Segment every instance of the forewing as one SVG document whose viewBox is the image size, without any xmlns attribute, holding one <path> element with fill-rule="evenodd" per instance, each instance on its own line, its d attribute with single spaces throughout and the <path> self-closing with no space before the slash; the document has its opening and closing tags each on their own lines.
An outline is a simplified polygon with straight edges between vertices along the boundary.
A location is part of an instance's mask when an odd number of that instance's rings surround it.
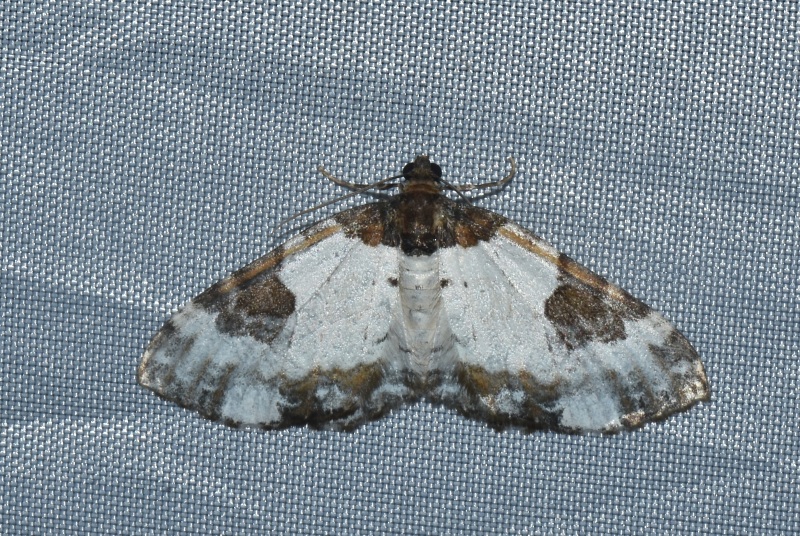
<svg viewBox="0 0 800 536">
<path fill-rule="evenodd" d="M 703 366 L 693 346 L 663 317 L 632 296 L 569 259 L 540 238 L 512 223 L 506 223 L 488 240 L 471 247 L 455 247 L 442 250 L 442 276 L 452 282 L 442 291 L 449 324 L 454 334 L 460 360 L 436 389 L 433 398 L 471 417 L 483 419 L 496 428 L 551 429 L 566 432 L 613 432 L 663 418 L 710 396 Z"/>
<path fill-rule="evenodd" d="M 201 293 L 168 321 L 146 349 L 138 371 L 138 382 L 165 398 L 232 426 L 274 429 L 303 424 L 332 429 L 351 429 L 416 396 L 403 383 L 404 371 L 398 361 L 397 341 L 386 335 L 398 305 L 397 291 L 387 281 L 397 277 L 396 249 L 380 245 L 371 246 L 347 236 L 335 220 L 325 221 Z"/>
</svg>

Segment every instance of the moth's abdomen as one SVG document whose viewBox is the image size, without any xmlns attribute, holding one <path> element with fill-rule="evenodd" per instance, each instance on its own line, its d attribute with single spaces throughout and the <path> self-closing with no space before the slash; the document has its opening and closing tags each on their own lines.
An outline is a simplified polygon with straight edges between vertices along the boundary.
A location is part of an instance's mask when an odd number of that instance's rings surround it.
<svg viewBox="0 0 800 536">
<path fill-rule="evenodd" d="M 411 367 L 422 374 L 430 368 L 431 356 L 440 326 L 441 314 L 441 286 L 439 274 L 439 253 L 435 252 L 431 255 L 410 256 L 406 255 L 399 255 L 399 275 L 398 279 L 404 329 L 410 352 Z"/>
</svg>

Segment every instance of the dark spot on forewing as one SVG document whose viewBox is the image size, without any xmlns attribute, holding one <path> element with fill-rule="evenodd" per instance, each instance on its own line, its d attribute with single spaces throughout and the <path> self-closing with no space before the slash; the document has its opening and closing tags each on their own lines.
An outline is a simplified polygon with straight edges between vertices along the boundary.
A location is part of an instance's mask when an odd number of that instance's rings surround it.
<svg viewBox="0 0 800 536">
<path fill-rule="evenodd" d="M 207 310 L 215 310 L 221 306 L 226 294 L 221 291 L 223 281 L 220 281 L 208 288 L 191 301 L 196 305 Z"/>
<path fill-rule="evenodd" d="M 393 287 L 398 287 L 399 285 L 399 281 L 398 279 L 394 277 L 390 277 L 389 279 L 388 277 L 388 283 Z"/>
<path fill-rule="evenodd" d="M 593 341 L 608 343 L 626 339 L 625 320 L 645 318 L 650 311 L 649 307 L 620 289 L 614 287 L 603 278 L 578 265 L 568 257 L 562 254 L 558 259 L 560 284 L 545 302 L 545 316 L 554 326 L 560 339 L 569 350 L 585 346 Z M 571 274 L 580 274 L 580 279 Z"/>
<path fill-rule="evenodd" d="M 293 315 L 296 304 L 294 295 L 280 280 L 276 274 L 264 274 L 241 286 L 233 289 L 214 305 L 219 312 L 216 321 L 217 328 L 225 334 L 240 336 L 246 335 L 267 343 L 272 342 L 285 326 L 287 319 Z"/>
<path fill-rule="evenodd" d="M 545 306 L 545 315 L 556 328 L 560 338 L 569 349 L 579 348 L 594 340 L 606 343 L 626 338 L 626 334 L 622 318 L 614 308 L 609 306 L 600 295 L 582 286 L 560 285 L 546 301 Z"/>
<path fill-rule="evenodd" d="M 608 280 L 577 263 L 565 254 L 561 253 L 558 258 L 557 263 L 560 269 L 559 278 L 563 283 L 580 283 L 600 293 L 609 300 L 621 304 L 621 308 L 630 311 L 631 318 L 644 318 L 652 311 L 647 305 L 624 290 L 612 284 Z"/>
<path fill-rule="evenodd" d="M 445 288 L 449 286 L 451 282 L 449 279 L 441 279 L 440 283 L 440 287 L 443 288 Z"/>
<path fill-rule="evenodd" d="M 265 316 L 277 318 L 287 318 L 295 311 L 295 296 L 280 280 L 277 276 L 273 275 L 260 281 L 256 281 L 239 292 L 235 301 L 234 309 L 244 315 L 251 316 Z"/>
<path fill-rule="evenodd" d="M 192 303 L 202 308 L 212 311 L 219 310 L 230 298 L 230 293 L 251 284 L 255 281 L 267 279 L 271 275 L 277 273 L 284 258 L 287 253 L 283 246 L 279 246 L 268 254 L 241 268 L 229 276 L 208 288 L 193 299 Z"/>
</svg>

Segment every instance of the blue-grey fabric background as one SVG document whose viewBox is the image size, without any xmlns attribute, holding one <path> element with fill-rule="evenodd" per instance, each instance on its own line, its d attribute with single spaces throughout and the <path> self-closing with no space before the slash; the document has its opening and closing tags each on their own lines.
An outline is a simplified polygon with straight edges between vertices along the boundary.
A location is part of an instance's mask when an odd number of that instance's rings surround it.
<svg viewBox="0 0 800 536">
<path fill-rule="evenodd" d="M 796 1 L 618 2 L 611 1 L 367 2 L 138 2 L 5 0 L 0 7 L 0 479 L 0 531 L 4 534 L 788 534 L 800 531 L 798 413 L 800 232 L 800 10 Z M 438 407 L 416 404 L 349 435 L 296 429 L 273 433 L 233 431 L 161 400 L 135 384 L 135 370 L 145 344 L 173 310 L 211 283 L 281 243 L 301 226 L 366 199 L 348 199 L 278 228 L 278 220 L 345 193 L 315 172 L 319 163 L 350 180 L 375 180 L 394 173 L 418 153 L 429 153 L 453 183 L 494 179 L 506 173 L 508 155 L 519 159 L 519 174 L 505 190 L 479 196 L 475 203 L 509 216 L 662 311 L 694 342 L 707 365 L 713 400 L 639 431 L 609 437 L 498 433 Z"/>
</svg>

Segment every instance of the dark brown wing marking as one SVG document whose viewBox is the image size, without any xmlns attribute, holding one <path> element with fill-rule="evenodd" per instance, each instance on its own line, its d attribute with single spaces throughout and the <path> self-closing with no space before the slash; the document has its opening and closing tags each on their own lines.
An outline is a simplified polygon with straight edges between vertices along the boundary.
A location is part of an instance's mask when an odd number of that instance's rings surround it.
<svg viewBox="0 0 800 536">
<path fill-rule="evenodd" d="M 584 346 L 593 340 L 608 343 L 627 338 L 624 320 L 636 320 L 644 318 L 651 312 L 649 307 L 623 290 L 614 288 L 618 297 L 614 299 L 609 291 L 613 286 L 606 279 L 590 272 L 562 253 L 558 259 L 560 285 L 555 290 L 545 303 L 545 315 L 555 327 L 561 340 L 569 350 Z M 582 274 L 581 279 L 572 274 Z"/>
</svg>

